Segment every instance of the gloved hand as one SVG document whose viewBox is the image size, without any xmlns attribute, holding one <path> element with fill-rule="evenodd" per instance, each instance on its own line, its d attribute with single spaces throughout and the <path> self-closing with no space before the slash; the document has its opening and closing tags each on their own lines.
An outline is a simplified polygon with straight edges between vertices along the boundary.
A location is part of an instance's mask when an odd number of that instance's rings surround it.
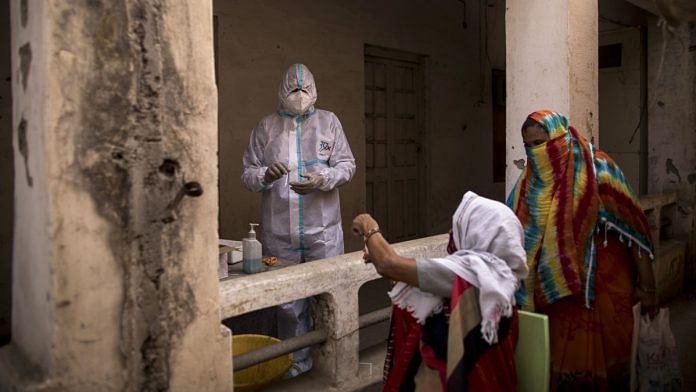
<svg viewBox="0 0 696 392">
<path fill-rule="evenodd" d="M 295 181 L 289 183 L 292 190 L 301 195 L 309 194 L 315 190 L 323 184 L 324 178 L 323 176 L 316 172 L 311 172 L 309 173 L 299 175 L 308 180 L 300 182 Z"/>
<path fill-rule="evenodd" d="M 283 176 L 288 174 L 289 170 L 285 164 L 280 162 L 276 162 L 269 166 L 266 171 L 264 177 L 264 181 L 269 184 L 277 180 Z"/>
</svg>

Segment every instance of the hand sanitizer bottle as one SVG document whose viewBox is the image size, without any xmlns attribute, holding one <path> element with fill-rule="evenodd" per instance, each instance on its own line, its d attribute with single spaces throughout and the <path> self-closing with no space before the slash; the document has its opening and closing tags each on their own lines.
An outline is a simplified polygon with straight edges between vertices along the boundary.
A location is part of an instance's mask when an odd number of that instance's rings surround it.
<svg viewBox="0 0 696 392">
<path fill-rule="evenodd" d="M 257 273 L 261 271 L 262 267 L 262 245 L 256 238 L 256 233 L 254 229 L 258 224 L 254 223 L 250 223 L 250 230 L 248 234 L 248 237 L 243 239 L 243 271 L 248 274 Z"/>
</svg>

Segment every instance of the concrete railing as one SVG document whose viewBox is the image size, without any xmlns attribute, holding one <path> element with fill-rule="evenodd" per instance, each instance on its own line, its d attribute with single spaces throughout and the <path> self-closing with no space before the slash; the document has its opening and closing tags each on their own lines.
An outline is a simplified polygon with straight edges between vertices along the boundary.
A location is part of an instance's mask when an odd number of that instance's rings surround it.
<svg viewBox="0 0 696 392">
<path fill-rule="evenodd" d="M 678 195 L 675 191 L 670 193 L 661 193 L 642 196 L 639 201 L 641 206 L 646 214 L 651 230 L 652 238 L 655 249 L 655 258 L 653 264 L 657 294 L 658 298 L 663 302 L 679 294 L 681 291 L 685 276 L 686 256 L 690 240 L 694 242 L 694 233 L 677 233 L 675 227 L 677 219 L 678 205 Z"/>
<path fill-rule="evenodd" d="M 370 281 L 380 278 L 372 265 L 366 265 L 362 259 L 362 252 L 359 251 L 286 268 L 222 281 L 220 287 L 221 318 L 225 319 L 299 299 L 316 296 L 317 301 L 313 309 L 315 324 L 315 329 L 324 329 L 328 335 L 322 345 L 314 350 L 314 367 L 312 374 L 326 381 L 325 388 L 335 390 L 352 390 L 359 386 L 359 332 L 360 328 L 358 300 L 358 293 L 362 285 Z M 398 254 L 407 257 L 440 257 L 446 255 L 447 235 L 438 235 L 400 243 L 393 245 Z"/>
</svg>

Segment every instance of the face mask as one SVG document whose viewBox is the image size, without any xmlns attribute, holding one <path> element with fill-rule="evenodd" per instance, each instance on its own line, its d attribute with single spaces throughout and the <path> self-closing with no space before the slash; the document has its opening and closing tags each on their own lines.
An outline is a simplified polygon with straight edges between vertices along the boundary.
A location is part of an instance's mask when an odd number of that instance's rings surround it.
<svg viewBox="0 0 696 392">
<path fill-rule="evenodd" d="M 305 113 L 313 103 L 311 98 L 308 93 L 302 91 L 298 91 L 289 94 L 285 101 L 286 110 L 287 109 L 292 113 L 296 115 L 300 115 Z"/>
</svg>

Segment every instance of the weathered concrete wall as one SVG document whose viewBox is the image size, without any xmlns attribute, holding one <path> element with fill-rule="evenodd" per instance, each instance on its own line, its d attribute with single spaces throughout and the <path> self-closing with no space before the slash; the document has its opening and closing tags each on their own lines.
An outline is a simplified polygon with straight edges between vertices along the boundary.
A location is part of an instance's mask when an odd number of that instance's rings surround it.
<svg viewBox="0 0 696 392">
<path fill-rule="evenodd" d="M 0 6 L 0 176 L 3 180 L 3 184 L 0 188 L 0 345 L 7 341 L 10 335 L 11 295 L 12 234 L 13 226 L 13 208 L 14 176 L 12 142 L 12 102 L 11 81 L 12 77 L 10 55 L 10 20 L 9 16 L 10 8 L 9 2 L 3 2 Z"/>
<path fill-rule="evenodd" d="M 14 230 L 12 279 L 13 283 L 12 314 L 13 346 L 19 347 L 32 365 L 44 373 L 51 367 L 52 361 L 50 350 L 53 331 L 53 310 L 50 303 L 52 285 L 49 264 L 51 249 L 47 242 L 49 235 L 48 187 L 46 168 L 47 152 L 44 128 L 46 122 L 47 100 L 43 99 L 32 100 L 31 97 L 41 97 L 46 95 L 47 84 L 38 79 L 45 78 L 47 43 L 43 37 L 44 31 L 41 15 L 45 12 L 45 4 L 32 3 L 32 10 L 28 10 L 28 2 L 13 1 L 11 5 L 12 46 L 13 122 L 12 126 L 14 155 L 16 204 L 15 209 L 16 224 Z M 25 288 L 22 292 L 14 291 L 19 288 Z M 33 326 L 24 329 L 20 326 Z"/>
<path fill-rule="evenodd" d="M 640 191 L 641 165 L 641 111 L 642 107 L 641 82 L 642 78 L 641 69 L 641 28 L 622 28 L 600 33 L 600 45 L 621 44 L 622 60 L 620 66 L 599 69 L 599 124 L 601 135 L 601 149 L 607 152 L 618 164 L 636 193 Z"/>
<path fill-rule="evenodd" d="M 247 230 L 247 222 L 260 220 L 260 195 L 247 192 L 241 185 L 241 159 L 252 129 L 261 117 L 276 110 L 278 84 L 285 69 L 294 62 L 303 62 L 312 70 L 317 81 L 319 98 L 316 106 L 336 112 L 341 121 L 359 167 L 352 181 L 340 190 L 347 251 L 359 248 L 360 242 L 351 236 L 348 226 L 356 214 L 365 210 L 364 45 L 369 44 L 427 55 L 427 107 L 429 147 L 426 153 L 428 170 L 427 233 L 443 232 L 449 228 L 451 215 L 465 190 L 473 190 L 482 195 L 503 199 L 503 184 L 493 184 L 489 64 L 479 44 L 487 40 L 479 22 L 487 11 L 489 30 L 494 26 L 499 35 L 504 26 L 503 20 L 494 20 L 504 9 L 502 2 L 493 3 L 497 9 L 479 8 L 478 2 L 466 2 L 466 10 L 461 2 L 398 1 L 376 2 L 366 1 L 303 1 L 256 2 L 224 0 L 215 2 L 215 13 L 219 18 L 218 69 L 220 140 L 220 232 L 226 238 L 241 238 Z M 504 66 L 504 42 L 489 40 L 490 52 L 498 51 L 497 62 Z"/>
<path fill-rule="evenodd" d="M 696 26 L 684 24 L 675 31 L 674 37 L 667 37 L 663 44 L 663 33 L 656 25 L 656 18 L 651 18 L 648 30 L 648 84 L 649 152 L 649 193 L 677 191 L 679 197 L 678 220 L 675 224 L 677 232 L 684 233 L 693 232 L 694 208 L 696 201 L 696 52 Z M 695 250 L 692 243 L 689 271 L 694 271 Z M 663 45 L 665 45 L 665 54 L 661 72 L 659 72 Z"/>
<path fill-rule="evenodd" d="M 14 135 L 16 208 L 14 251 L 12 343 L 0 350 L 0 390 L 34 388 L 42 390 L 219 390 L 230 389 L 229 339 L 220 331 L 217 275 L 216 102 L 212 55 L 212 4 L 206 0 L 187 0 L 89 2 L 73 1 L 49 2 L 17 0 L 12 2 L 12 47 Z"/>
<path fill-rule="evenodd" d="M 567 115 L 580 132 L 598 141 L 597 67 L 598 19 L 597 1 L 580 1 L 510 0 L 506 2 L 507 108 L 506 193 L 512 189 L 526 161 L 520 130 L 520 126 L 530 112 L 543 108 L 554 109 Z"/>
</svg>

